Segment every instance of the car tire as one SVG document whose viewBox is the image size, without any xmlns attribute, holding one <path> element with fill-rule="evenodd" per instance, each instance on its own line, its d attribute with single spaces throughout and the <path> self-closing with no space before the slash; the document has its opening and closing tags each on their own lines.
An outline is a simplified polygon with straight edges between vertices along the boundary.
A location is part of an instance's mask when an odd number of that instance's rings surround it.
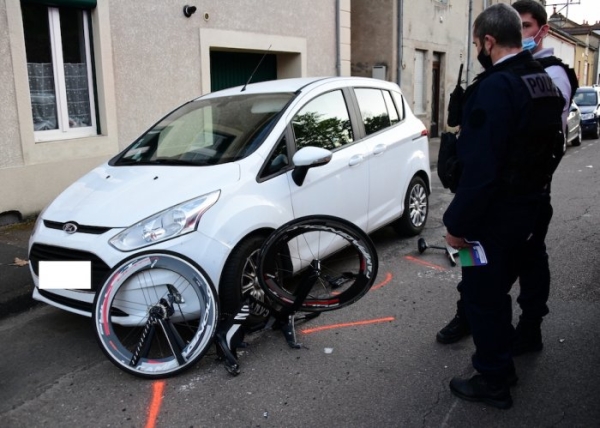
<svg viewBox="0 0 600 428">
<path fill-rule="evenodd" d="M 594 132 L 592 133 L 592 137 L 596 139 L 600 138 L 600 120 L 598 120 L 596 124 L 596 126 Z"/>
<path fill-rule="evenodd" d="M 421 233 L 425 226 L 428 215 L 429 208 L 427 187 L 424 180 L 418 176 L 414 176 L 410 182 L 405 196 L 404 205 L 404 212 L 402 216 L 392 224 L 397 233 L 403 236 L 415 236 Z"/>
<path fill-rule="evenodd" d="M 265 296 L 257 281 L 257 266 L 256 262 L 260 248 L 267 238 L 267 234 L 256 234 L 244 238 L 231 252 L 224 266 L 220 281 L 219 295 L 222 317 L 237 315 L 243 301 L 243 296 L 250 292 L 256 300 L 264 301 Z M 251 305 L 250 315 L 242 324 L 247 327 L 258 328 L 266 322 L 269 312 L 259 305 Z"/>
<path fill-rule="evenodd" d="M 571 145 L 574 146 L 580 146 L 582 141 L 582 129 L 581 124 L 578 129 L 578 132 L 576 137 L 572 140 Z"/>
</svg>

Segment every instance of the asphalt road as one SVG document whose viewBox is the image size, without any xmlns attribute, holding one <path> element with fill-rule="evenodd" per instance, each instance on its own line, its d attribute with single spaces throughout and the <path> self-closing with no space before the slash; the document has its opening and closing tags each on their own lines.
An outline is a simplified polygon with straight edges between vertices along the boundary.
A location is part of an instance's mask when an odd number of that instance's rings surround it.
<svg viewBox="0 0 600 428">
<path fill-rule="evenodd" d="M 42 305 L 22 314 L 0 320 L 0 425 L 4 427 L 72 426 L 85 427 L 301 427 L 313 426 L 348 427 L 588 427 L 600 425 L 600 337 L 596 331 L 600 317 L 600 265 L 598 261 L 600 250 L 600 145 L 598 140 L 584 140 L 582 147 L 570 147 L 554 178 L 553 193 L 555 213 L 548 240 L 553 282 L 549 314 L 543 325 L 545 350 L 515 359 L 520 382 L 513 388 L 514 408 L 504 411 L 456 399 L 447 388 L 451 377 L 473 375 L 470 358 L 474 348 L 470 338 L 446 347 L 435 342 L 435 334 L 453 315 L 460 269 L 451 267 L 440 250 L 431 249 L 420 255 L 417 250 L 417 238 L 399 239 L 390 228 L 373 234 L 381 263 L 376 287 L 354 306 L 322 315 L 297 329 L 369 320 L 372 324 L 331 329 L 299 336 L 305 347 L 291 350 L 278 331 L 263 331 L 246 336 L 250 346 L 240 353 L 241 375 L 232 378 L 210 352 L 197 366 L 179 376 L 162 381 L 147 381 L 125 374 L 106 360 L 95 341 L 89 320 Z M 429 222 L 423 236 L 431 244 L 443 244 L 444 229 L 440 219 L 452 196 L 440 186 L 435 175 Z"/>
</svg>

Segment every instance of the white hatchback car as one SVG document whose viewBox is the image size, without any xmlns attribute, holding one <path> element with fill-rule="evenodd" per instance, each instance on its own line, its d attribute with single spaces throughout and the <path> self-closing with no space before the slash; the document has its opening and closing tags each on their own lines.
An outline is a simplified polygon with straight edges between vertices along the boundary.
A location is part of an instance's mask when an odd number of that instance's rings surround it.
<svg viewBox="0 0 600 428">
<path fill-rule="evenodd" d="M 40 215 L 30 240 L 30 265 L 35 284 L 33 298 L 66 310 L 90 317 L 95 294 L 113 268 L 125 259 L 145 250 L 168 251 L 183 255 L 204 269 L 218 290 L 222 313 L 235 313 L 245 292 L 261 299 L 261 293 L 256 281 L 254 260 L 263 241 L 274 229 L 295 218 L 315 214 L 337 216 L 352 222 L 368 233 L 390 224 L 404 235 L 419 235 L 427 222 L 430 173 L 427 131 L 422 122 L 414 116 L 396 84 L 374 79 L 346 77 L 288 79 L 258 83 L 207 94 L 184 104 L 163 118 L 121 153 L 75 182 L 52 202 Z M 39 289 L 39 261 L 91 261 L 91 289 Z M 261 317 L 260 307 L 254 307 L 254 316 Z"/>
</svg>

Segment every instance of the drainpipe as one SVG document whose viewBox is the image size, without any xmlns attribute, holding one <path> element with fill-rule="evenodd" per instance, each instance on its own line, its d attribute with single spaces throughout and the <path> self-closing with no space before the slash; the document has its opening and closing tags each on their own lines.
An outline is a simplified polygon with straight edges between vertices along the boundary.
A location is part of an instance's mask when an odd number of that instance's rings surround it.
<svg viewBox="0 0 600 428">
<path fill-rule="evenodd" d="M 473 13 L 473 0 L 469 0 L 468 19 L 468 34 L 467 49 L 467 53 L 466 84 L 469 85 L 470 83 L 470 71 L 472 44 L 472 35 Z M 487 2 L 488 1 L 484 0 L 484 7 Z"/>
<path fill-rule="evenodd" d="M 402 64 L 403 56 L 403 10 L 404 0 L 398 0 L 397 5 L 397 83 L 399 87 L 401 84 Z"/>
<path fill-rule="evenodd" d="M 336 32 L 336 66 L 337 76 L 341 76 L 341 45 L 340 47 L 341 39 L 341 21 L 340 0 L 336 0 L 335 6 L 336 8 L 336 26 L 335 24 Z"/>
</svg>

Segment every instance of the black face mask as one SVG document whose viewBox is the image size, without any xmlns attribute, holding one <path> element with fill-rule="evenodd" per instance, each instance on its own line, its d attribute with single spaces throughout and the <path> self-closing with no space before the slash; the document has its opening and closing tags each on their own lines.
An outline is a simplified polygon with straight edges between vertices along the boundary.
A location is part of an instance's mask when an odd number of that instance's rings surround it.
<svg viewBox="0 0 600 428">
<path fill-rule="evenodd" d="M 477 57 L 477 58 L 479 62 L 485 70 L 486 70 L 492 67 L 493 65 L 491 58 L 491 56 L 485 52 L 485 48 L 483 46 Z"/>
</svg>

